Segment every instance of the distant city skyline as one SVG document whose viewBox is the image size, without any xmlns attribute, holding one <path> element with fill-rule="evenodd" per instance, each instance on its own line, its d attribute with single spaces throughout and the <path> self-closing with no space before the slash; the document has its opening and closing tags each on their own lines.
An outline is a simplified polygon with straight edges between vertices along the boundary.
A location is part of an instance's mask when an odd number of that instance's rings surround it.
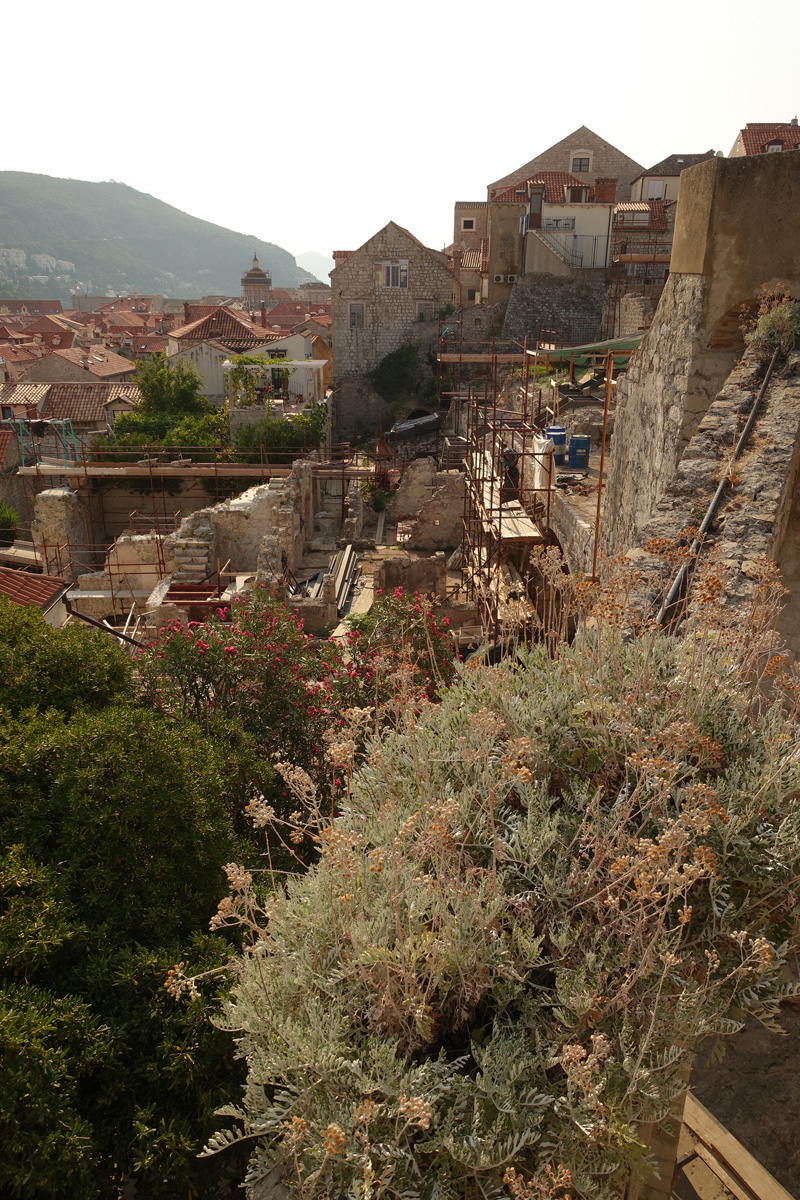
<svg viewBox="0 0 800 1200">
<path fill-rule="evenodd" d="M 721 150 L 726 156 L 747 121 L 789 121 L 800 109 L 795 50 L 800 24 L 797 4 L 779 0 L 769 8 L 769 27 L 780 31 L 755 62 L 752 5 L 735 0 L 722 7 L 707 0 L 677 0 L 667 9 L 646 8 L 623 18 L 619 11 L 580 0 L 565 14 L 513 0 L 494 9 L 466 0 L 456 9 L 411 0 L 400 10 L 379 9 L 363 0 L 348 0 L 337 6 L 310 0 L 300 11 L 246 1 L 226 12 L 180 1 L 143 22 L 112 1 L 85 23 L 54 0 L 41 0 L 33 17 L 19 5 L 4 15 L 4 41 L 18 48 L 4 63 L 4 91 L 16 134 L 6 140 L 5 169 L 93 180 L 116 179 L 198 217 L 281 246 L 294 255 L 356 248 L 392 219 L 436 249 L 451 242 L 453 201 L 484 199 L 487 183 L 511 171 L 584 124 L 647 168 L 672 153 Z M 44 136 L 58 117 L 58 137 Z"/>
</svg>

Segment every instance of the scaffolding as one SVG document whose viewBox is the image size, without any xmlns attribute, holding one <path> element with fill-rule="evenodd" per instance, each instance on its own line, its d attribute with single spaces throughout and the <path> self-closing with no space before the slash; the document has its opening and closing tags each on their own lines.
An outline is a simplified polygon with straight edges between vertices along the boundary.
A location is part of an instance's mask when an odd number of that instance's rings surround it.
<svg viewBox="0 0 800 1200">
<path fill-rule="evenodd" d="M 537 622 L 531 575 L 531 553 L 534 548 L 552 544 L 550 513 L 554 475 L 552 444 L 546 441 L 540 426 L 541 394 L 536 401 L 530 385 L 530 357 L 523 347 L 523 354 L 487 350 L 467 352 L 462 360 L 480 364 L 486 368 L 483 390 L 467 389 L 458 398 L 466 416 L 465 495 L 463 518 L 462 573 L 467 595 L 479 603 L 484 635 L 495 645 L 503 639 L 524 638 Z M 513 409 L 500 404 L 499 368 L 518 363 L 525 366 L 520 408 Z M 538 419 L 532 418 L 535 405 Z"/>
</svg>

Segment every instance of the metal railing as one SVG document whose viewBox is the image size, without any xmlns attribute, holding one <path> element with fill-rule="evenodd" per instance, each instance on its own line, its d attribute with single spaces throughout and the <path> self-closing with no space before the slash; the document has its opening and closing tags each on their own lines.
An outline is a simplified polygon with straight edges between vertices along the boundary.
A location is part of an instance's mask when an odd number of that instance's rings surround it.
<svg viewBox="0 0 800 1200">
<path fill-rule="evenodd" d="M 605 235 L 588 235 L 560 233 L 543 228 L 528 230 L 543 242 L 569 265 L 577 269 L 587 269 L 606 266 L 608 262 L 609 238 Z"/>
</svg>

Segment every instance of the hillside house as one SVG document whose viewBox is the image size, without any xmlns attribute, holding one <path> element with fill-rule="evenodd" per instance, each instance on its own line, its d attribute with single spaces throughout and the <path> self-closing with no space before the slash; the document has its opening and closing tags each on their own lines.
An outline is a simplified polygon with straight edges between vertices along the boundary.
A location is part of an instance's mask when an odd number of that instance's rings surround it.
<svg viewBox="0 0 800 1200">
<path fill-rule="evenodd" d="M 492 304 L 508 300 L 513 286 L 521 274 L 536 273 L 563 275 L 606 267 L 608 263 L 612 215 L 617 187 L 616 179 L 597 178 L 591 187 L 569 172 L 538 171 L 526 180 L 496 191 L 488 203 L 489 249 L 481 264 L 481 294 Z"/>
<path fill-rule="evenodd" d="M 488 266 L 488 242 L 487 235 L 488 207 L 486 201 L 457 201 L 455 205 L 452 251 L 454 271 L 453 302 L 458 308 L 481 303 L 481 265 L 485 258 Z"/>
</svg>

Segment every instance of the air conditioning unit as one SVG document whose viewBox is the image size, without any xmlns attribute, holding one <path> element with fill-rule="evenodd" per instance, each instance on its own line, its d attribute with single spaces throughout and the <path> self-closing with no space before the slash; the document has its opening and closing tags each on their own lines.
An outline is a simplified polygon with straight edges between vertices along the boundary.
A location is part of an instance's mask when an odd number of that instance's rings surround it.
<svg viewBox="0 0 800 1200">
<path fill-rule="evenodd" d="M 515 283 L 517 279 L 517 274 L 510 274 L 506 276 L 506 281 L 511 284 Z"/>
<path fill-rule="evenodd" d="M 497 284 L 497 283 L 501 283 L 505 282 L 505 276 L 502 274 L 495 274 L 493 277 L 493 282 Z"/>
</svg>

